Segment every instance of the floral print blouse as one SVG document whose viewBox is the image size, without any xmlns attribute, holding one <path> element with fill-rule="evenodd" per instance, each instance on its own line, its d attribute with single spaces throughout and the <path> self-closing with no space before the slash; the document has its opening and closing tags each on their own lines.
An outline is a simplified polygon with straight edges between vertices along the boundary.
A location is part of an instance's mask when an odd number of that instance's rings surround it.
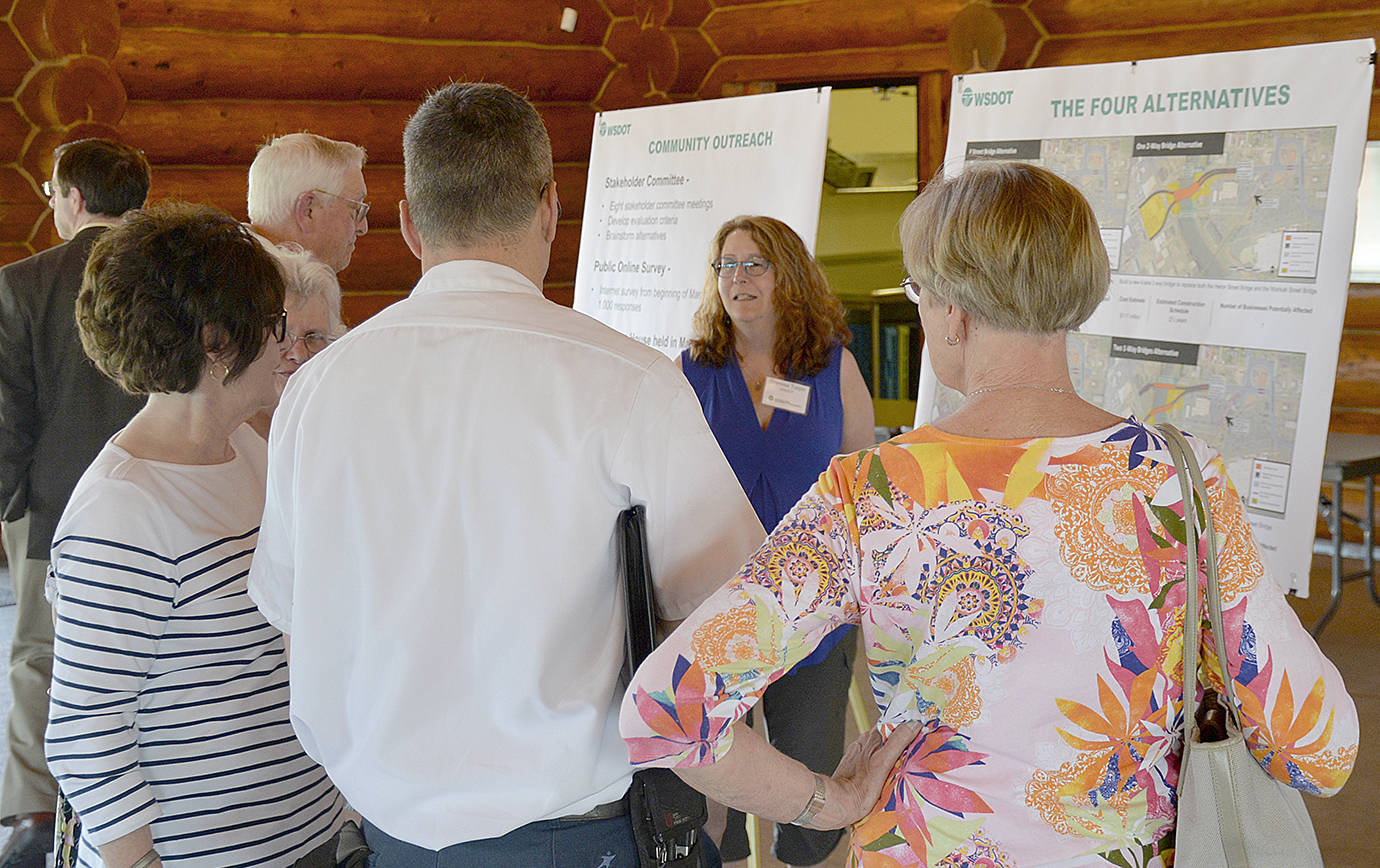
<svg viewBox="0 0 1380 868">
<path fill-rule="evenodd" d="M 867 451 L 837 458 L 734 579 L 702 605 L 639 669 L 622 708 L 621 727 L 635 764 L 690 767 L 712 763 L 730 750 L 732 726 L 776 679 L 841 623 L 859 624 L 883 732 L 912 719 L 925 726 L 891 774 L 873 811 L 851 829 L 851 866 L 1172 866 L 1181 709 L 1184 584 L 1183 505 L 1172 462 L 1158 433 L 1132 418 L 1103 431 L 1081 436 L 1012 441 L 973 439 L 923 427 Z M 1249 747 L 1268 774 L 1310 794 L 1331 795 L 1344 784 L 1356 756 L 1359 721 L 1339 675 L 1300 623 L 1262 562 L 1238 496 L 1215 450 L 1191 440 L 1204 471 L 1217 530 L 1227 651 Z M 1208 682 L 1221 686 L 1209 631 L 1205 623 L 1203 664 Z"/>
</svg>

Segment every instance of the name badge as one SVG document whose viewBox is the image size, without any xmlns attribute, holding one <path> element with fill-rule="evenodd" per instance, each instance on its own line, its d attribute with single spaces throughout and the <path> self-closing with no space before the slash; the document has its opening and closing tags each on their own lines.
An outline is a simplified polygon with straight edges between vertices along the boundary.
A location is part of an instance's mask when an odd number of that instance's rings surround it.
<svg viewBox="0 0 1380 868">
<path fill-rule="evenodd" d="M 809 385 L 771 377 L 767 377 L 764 383 L 762 399 L 763 405 L 799 414 L 804 414 L 808 406 L 811 390 Z"/>
</svg>

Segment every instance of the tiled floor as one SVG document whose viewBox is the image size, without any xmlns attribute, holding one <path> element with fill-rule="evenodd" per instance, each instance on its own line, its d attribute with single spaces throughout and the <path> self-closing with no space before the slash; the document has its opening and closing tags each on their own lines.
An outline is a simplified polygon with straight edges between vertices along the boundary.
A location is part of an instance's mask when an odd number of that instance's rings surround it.
<svg viewBox="0 0 1380 868">
<path fill-rule="evenodd" d="M 1380 864 L 1380 835 L 1371 833 L 1380 805 L 1380 609 L 1372 605 L 1360 583 L 1347 586 L 1343 605 L 1322 636 L 1321 647 L 1339 668 L 1358 707 L 1362 723 L 1360 753 L 1351 780 L 1339 795 L 1330 799 L 1307 799 L 1327 868 L 1372 868 Z M 1311 625 L 1322 610 L 1327 582 L 1327 561 L 1317 557 L 1313 568 L 1314 596 L 1306 601 L 1290 598 L 1304 623 Z M 7 660 L 15 610 L 12 605 L 0 605 L 0 660 Z M 770 825 L 763 823 L 759 831 L 763 842 L 761 868 L 783 868 L 769 855 Z M 6 677 L 0 679 L 0 720 L 6 715 L 12 702 Z M 840 846 L 824 864 L 825 868 L 843 868 L 845 847 Z M 0 589 L 8 591 L 8 572 L 0 566 Z M 0 750 L 0 774 L 6 758 L 4 750 Z M 850 722 L 850 738 L 857 732 Z"/>
</svg>

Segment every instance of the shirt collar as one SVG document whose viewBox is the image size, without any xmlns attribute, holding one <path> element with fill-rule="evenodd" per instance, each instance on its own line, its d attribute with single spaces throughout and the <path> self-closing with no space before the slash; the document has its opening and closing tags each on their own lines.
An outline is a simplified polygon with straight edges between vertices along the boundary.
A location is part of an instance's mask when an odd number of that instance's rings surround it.
<svg viewBox="0 0 1380 868">
<path fill-rule="evenodd" d="M 474 291 L 526 293 L 541 296 L 543 292 L 526 277 L 511 267 L 486 260 L 452 260 L 437 265 L 425 272 L 412 291 L 412 296 L 449 291 Z"/>
</svg>

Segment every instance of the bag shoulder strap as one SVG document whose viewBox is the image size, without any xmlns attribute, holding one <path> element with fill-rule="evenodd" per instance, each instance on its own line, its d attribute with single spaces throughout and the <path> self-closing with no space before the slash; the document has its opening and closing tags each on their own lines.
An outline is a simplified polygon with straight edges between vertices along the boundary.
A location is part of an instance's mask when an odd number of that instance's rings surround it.
<svg viewBox="0 0 1380 868">
<path fill-rule="evenodd" d="M 1203 566 L 1207 577 L 1205 601 L 1220 671 L 1223 676 L 1228 712 L 1239 729 L 1240 722 L 1234 686 L 1226 655 L 1218 570 L 1218 545 L 1206 486 L 1197 459 L 1182 432 L 1167 422 L 1155 426 L 1164 438 L 1179 480 L 1184 503 L 1186 563 L 1186 593 L 1183 664 L 1184 744 L 1189 745 L 1196 716 L 1196 696 L 1199 648 L 1201 643 L 1201 616 L 1199 602 L 1199 572 L 1196 566 L 1199 560 L 1199 538 L 1204 544 Z"/>
</svg>

